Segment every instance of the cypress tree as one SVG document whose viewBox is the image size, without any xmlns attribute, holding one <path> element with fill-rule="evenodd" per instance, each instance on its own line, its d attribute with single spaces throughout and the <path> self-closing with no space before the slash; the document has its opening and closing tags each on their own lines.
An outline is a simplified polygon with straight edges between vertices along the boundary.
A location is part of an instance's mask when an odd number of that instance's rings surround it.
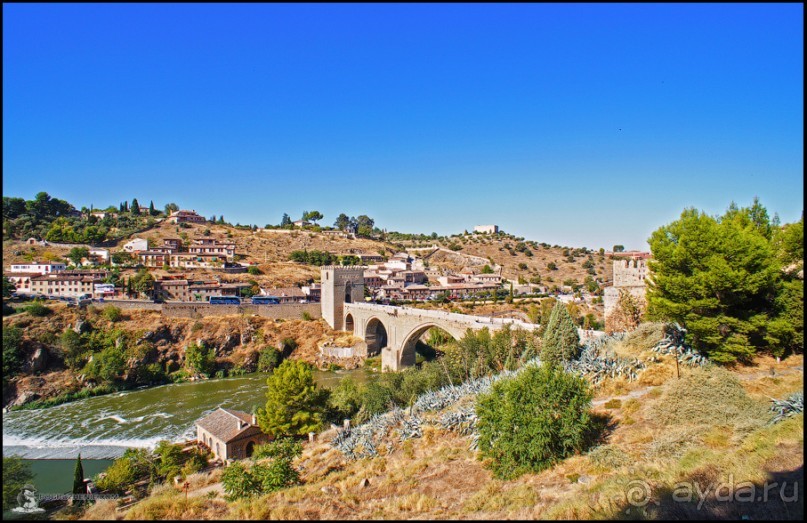
<svg viewBox="0 0 807 523">
<path fill-rule="evenodd" d="M 153 202 L 153 200 L 150 201 L 149 210 L 149 215 L 152 216 L 156 214 L 155 209 Z"/>
<path fill-rule="evenodd" d="M 80 452 L 76 461 L 74 472 L 73 494 L 86 494 L 86 490 L 84 484 L 84 474 L 83 467 L 81 461 Z"/>
<path fill-rule="evenodd" d="M 136 198 L 135 197 L 132 201 L 131 210 L 132 214 L 135 215 L 139 215 L 140 213 L 139 208 L 139 204 Z"/>
<path fill-rule="evenodd" d="M 579 335 L 572 319 L 563 303 L 557 300 L 550 316 L 543 338 L 543 346 L 541 352 L 541 359 L 545 362 L 554 365 L 573 359 L 579 355 Z"/>
</svg>

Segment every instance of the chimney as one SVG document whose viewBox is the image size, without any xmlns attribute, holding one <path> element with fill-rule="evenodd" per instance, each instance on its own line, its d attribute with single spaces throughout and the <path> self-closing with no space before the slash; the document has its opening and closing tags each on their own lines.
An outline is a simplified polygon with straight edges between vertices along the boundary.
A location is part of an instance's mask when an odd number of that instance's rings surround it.
<svg viewBox="0 0 807 523">
<path fill-rule="evenodd" d="M 255 414 L 253 414 L 252 417 L 252 425 L 256 426 L 258 425 L 257 420 L 257 418 Z"/>
</svg>

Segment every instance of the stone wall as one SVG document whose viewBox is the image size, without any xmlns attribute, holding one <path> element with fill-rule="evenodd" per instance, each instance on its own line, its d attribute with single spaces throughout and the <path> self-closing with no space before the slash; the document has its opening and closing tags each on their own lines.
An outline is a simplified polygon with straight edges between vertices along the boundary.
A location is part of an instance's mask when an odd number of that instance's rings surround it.
<svg viewBox="0 0 807 523">
<path fill-rule="evenodd" d="M 302 319 L 303 313 L 307 311 L 312 319 L 322 318 L 320 303 L 309 303 L 305 304 L 295 303 L 272 305 L 212 305 L 205 303 L 194 304 L 178 303 L 164 303 L 162 310 L 163 315 L 169 317 L 199 318 L 210 316 L 233 315 L 245 314 L 278 319 Z"/>
<path fill-rule="evenodd" d="M 169 317 L 199 318 L 209 316 L 236 315 L 245 314 L 278 319 L 302 319 L 303 312 L 307 312 L 314 320 L 322 317 L 320 303 L 293 303 L 274 305 L 254 305 L 250 304 L 238 305 L 211 305 L 207 303 L 155 303 L 148 301 L 126 300 L 106 300 L 102 302 L 93 302 L 93 306 L 100 308 L 111 306 L 118 307 L 123 310 L 144 310 L 161 311 L 164 316 Z"/>
<path fill-rule="evenodd" d="M 98 308 L 104 308 L 108 306 L 114 306 L 124 310 L 144 310 L 163 311 L 163 304 L 150 301 L 134 300 L 113 300 L 105 299 L 104 302 L 93 302 L 92 305 Z"/>
</svg>

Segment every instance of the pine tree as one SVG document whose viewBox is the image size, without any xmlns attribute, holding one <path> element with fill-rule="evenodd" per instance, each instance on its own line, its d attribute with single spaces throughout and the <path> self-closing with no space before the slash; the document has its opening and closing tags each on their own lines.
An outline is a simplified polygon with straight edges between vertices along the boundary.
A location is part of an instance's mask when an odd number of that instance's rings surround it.
<svg viewBox="0 0 807 523">
<path fill-rule="evenodd" d="M 259 410 L 257 417 L 261 429 L 270 436 L 291 435 L 303 435 L 320 428 L 324 420 L 324 413 L 327 391 L 318 388 L 313 376 L 310 365 L 301 361 L 285 360 L 274 371 L 267 380 L 267 401 L 264 409 Z"/>
<path fill-rule="evenodd" d="M 558 301 L 552 311 L 543 338 L 543 346 L 541 352 L 541 359 L 549 364 L 556 365 L 563 361 L 574 359 L 579 353 L 579 335 L 572 319 L 566 307 L 562 302 Z"/>
<path fill-rule="evenodd" d="M 125 212 L 124 204 L 121 202 L 119 206 L 119 212 L 121 213 Z"/>
<path fill-rule="evenodd" d="M 86 489 L 84 485 L 84 473 L 80 455 L 80 452 L 76 461 L 74 472 L 73 494 L 86 494 Z"/>
<path fill-rule="evenodd" d="M 128 202 L 125 201 L 124 204 L 124 212 L 129 212 L 129 206 Z"/>
<path fill-rule="evenodd" d="M 140 215 L 139 204 L 136 198 L 132 199 L 131 211 L 133 215 Z"/>
<path fill-rule="evenodd" d="M 223 224 L 225 223 L 223 215 L 219 216 L 218 224 Z"/>
</svg>

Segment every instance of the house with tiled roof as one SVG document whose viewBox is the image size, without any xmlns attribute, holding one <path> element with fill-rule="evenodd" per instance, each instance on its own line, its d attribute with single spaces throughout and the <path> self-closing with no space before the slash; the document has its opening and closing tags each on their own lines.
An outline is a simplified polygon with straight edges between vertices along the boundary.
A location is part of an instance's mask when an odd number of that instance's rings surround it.
<svg viewBox="0 0 807 523">
<path fill-rule="evenodd" d="M 215 457 L 223 461 L 251 457 L 255 446 L 269 441 L 270 437 L 262 432 L 258 425 L 256 416 L 242 411 L 220 407 L 195 422 L 198 441 L 208 447 Z"/>
</svg>

